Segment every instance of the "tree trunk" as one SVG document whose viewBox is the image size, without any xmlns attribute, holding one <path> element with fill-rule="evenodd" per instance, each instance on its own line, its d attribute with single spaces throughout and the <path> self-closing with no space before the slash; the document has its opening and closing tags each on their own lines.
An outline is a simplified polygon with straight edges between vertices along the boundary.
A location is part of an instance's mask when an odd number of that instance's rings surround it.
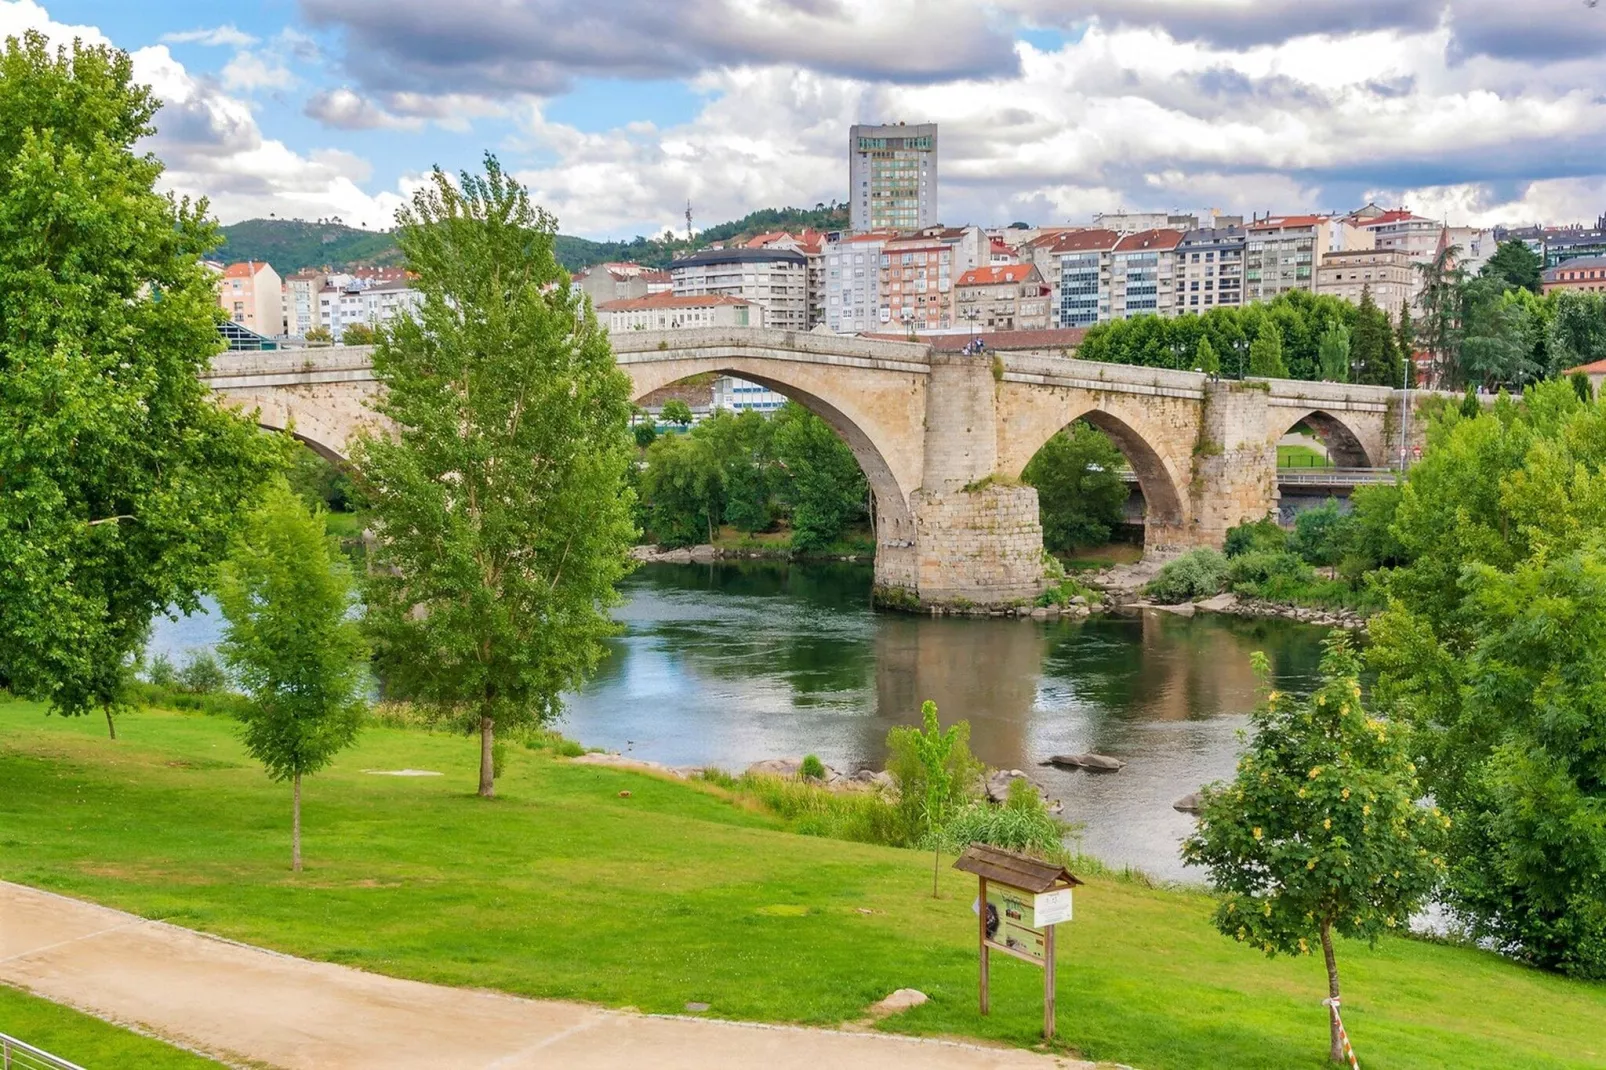
<svg viewBox="0 0 1606 1070">
<path fill-rule="evenodd" d="M 301 775 L 298 771 L 293 777 L 293 813 L 292 836 L 292 870 L 299 873 L 302 869 L 301 842 Z"/>
<path fill-rule="evenodd" d="M 480 774 L 478 793 L 483 798 L 494 798 L 494 781 L 493 738 L 494 720 L 487 716 L 482 716 L 480 723 L 481 751 Z"/>
<path fill-rule="evenodd" d="M 933 886 L 932 895 L 934 899 L 938 898 L 938 882 L 940 855 L 940 847 L 934 847 L 933 862 Z"/>
<path fill-rule="evenodd" d="M 117 738 L 111 703 L 103 706 L 104 711 L 108 727 L 110 739 L 115 740 Z"/>
<path fill-rule="evenodd" d="M 1336 1064 L 1344 1061 L 1342 1041 L 1340 1035 L 1338 1010 L 1339 990 L 1339 982 L 1331 931 L 1331 922 L 1324 920 L 1321 925 L 1320 934 L 1328 977 L 1330 997 L 1334 1002 L 1330 1009 L 1330 1060 Z"/>
</svg>

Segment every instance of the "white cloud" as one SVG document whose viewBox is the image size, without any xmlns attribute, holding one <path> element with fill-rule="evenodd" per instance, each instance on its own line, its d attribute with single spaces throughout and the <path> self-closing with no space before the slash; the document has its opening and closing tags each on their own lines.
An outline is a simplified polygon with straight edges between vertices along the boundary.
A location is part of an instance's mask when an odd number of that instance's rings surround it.
<svg viewBox="0 0 1606 1070">
<path fill-rule="evenodd" d="M 222 46 L 242 48 L 257 44 L 258 38 L 237 28 L 231 23 L 212 28 L 166 33 L 159 38 L 160 42 L 168 44 L 194 44 L 213 47 Z"/>
<path fill-rule="evenodd" d="M 221 76 L 225 88 L 250 92 L 262 89 L 287 89 L 296 84 L 296 77 L 286 66 L 277 60 L 249 51 L 241 51 L 236 53 L 222 69 Z"/>
</svg>

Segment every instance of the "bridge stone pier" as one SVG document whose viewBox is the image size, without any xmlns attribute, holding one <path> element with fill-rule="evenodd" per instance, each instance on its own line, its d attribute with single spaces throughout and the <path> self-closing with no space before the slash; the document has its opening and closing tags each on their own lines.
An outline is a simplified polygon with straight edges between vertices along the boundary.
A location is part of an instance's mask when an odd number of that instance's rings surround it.
<svg viewBox="0 0 1606 1070">
<path fill-rule="evenodd" d="M 989 352 L 971 355 L 934 350 L 925 344 L 735 327 L 621 334 L 613 339 L 618 364 L 631 376 L 634 398 L 699 373 L 729 374 L 773 388 L 820 415 L 850 447 L 866 476 L 874 499 L 877 597 L 890 604 L 1004 605 L 1034 598 L 1045 585 L 1037 491 L 1020 483 L 1021 472 L 1041 446 L 1066 425 L 1083 418 L 1108 433 L 1129 460 L 1145 499 L 1145 552 L 1164 555 L 1201 545 L 1220 545 L 1229 526 L 1275 512 L 1278 502 L 1275 444 L 1298 423 L 1312 428 L 1343 467 L 1383 467 L 1399 454 L 1405 395 L 1387 388 L 1272 380 L 1219 381 L 1200 374 L 1079 361 L 1055 352 Z M 342 458 L 356 428 L 378 419 L 368 406 L 377 391 L 367 347 L 224 354 L 214 361 L 208 379 L 221 402 L 255 410 L 262 426 L 289 430 L 327 457 Z M 1421 420 L 1410 420 L 1408 442 L 1419 443 Z"/>
</svg>

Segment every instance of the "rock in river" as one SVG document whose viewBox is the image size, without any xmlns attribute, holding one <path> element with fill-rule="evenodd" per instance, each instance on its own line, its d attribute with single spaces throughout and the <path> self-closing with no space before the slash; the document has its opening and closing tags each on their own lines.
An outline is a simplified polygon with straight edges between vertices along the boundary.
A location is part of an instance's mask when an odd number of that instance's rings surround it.
<svg viewBox="0 0 1606 1070">
<path fill-rule="evenodd" d="M 1094 772 L 1111 772 L 1118 771 L 1124 767 L 1126 762 L 1112 757 L 1091 753 L 1084 753 L 1072 755 L 1053 755 L 1043 764 L 1071 768 L 1082 768 Z"/>
<path fill-rule="evenodd" d="M 1180 812 L 1196 814 L 1201 811 L 1201 798 L 1200 793 L 1194 792 L 1181 797 L 1172 804 L 1173 808 Z"/>
</svg>

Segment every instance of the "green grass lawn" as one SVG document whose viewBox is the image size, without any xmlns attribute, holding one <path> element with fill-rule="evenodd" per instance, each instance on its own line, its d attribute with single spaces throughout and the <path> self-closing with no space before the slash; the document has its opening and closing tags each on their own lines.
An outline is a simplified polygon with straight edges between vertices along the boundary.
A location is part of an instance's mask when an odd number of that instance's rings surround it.
<svg viewBox="0 0 1606 1070">
<path fill-rule="evenodd" d="M 1334 466 L 1328 456 L 1314 448 L 1302 445 L 1278 445 L 1278 468 L 1327 468 Z"/>
<path fill-rule="evenodd" d="M 702 1000 L 716 1017 L 828 1024 L 859 1018 L 866 1005 L 899 987 L 918 987 L 933 999 L 883 1028 L 1034 1044 L 1040 1024 L 1041 973 L 1022 963 L 995 960 L 992 1016 L 975 1012 L 974 881 L 943 866 L 941 899 L 930 898 L 931 857 L 922 853 L 792 835 L 713 788 L 564 762 L 512 747 L 497 801 L 475 799 L 476 744 L 462 737 L 378 728 L 305 787 L 306 872 L 288 871 L 288 789 L 269 782 L 244 754 L 227 719 L 146 710 L 123 718 L 114 744 L 100 721 L 45 719 L 39 706 L 13 701 L 0 705 L 0 876 L 287 952 L 410 978 L 673 1013 Z M 1318 1068 L 1326 1064 L 1325 978 L 1318 958 L 1267 960 L 1212 930 L 1207 896 L 1094 877 L 1076 896 L 1076 920 L 1061 930 L 1059 1037 L 1071 1051 L 1140 1068 Z M 1367 1070 L 1606 1066 L 1606 989 L 1539 973 L 1474 950 L 1393 938 L 1376 947 L 1342 945 L 1346 1021 Z M 442 777 L 365 776 L 363 769 L 440 769 Z"/>
<path fill-rule="evenodd" d="M 143 1070 L 199 1070 L 218 1067 L 215 1062 L 104 1022 L 66 1007 L 30 995 L 17 989 L 0 984 L 0 1031 L 47 1052 L 93 1070 L 105 1067 L 139 1067 Z"/>
</svg>

